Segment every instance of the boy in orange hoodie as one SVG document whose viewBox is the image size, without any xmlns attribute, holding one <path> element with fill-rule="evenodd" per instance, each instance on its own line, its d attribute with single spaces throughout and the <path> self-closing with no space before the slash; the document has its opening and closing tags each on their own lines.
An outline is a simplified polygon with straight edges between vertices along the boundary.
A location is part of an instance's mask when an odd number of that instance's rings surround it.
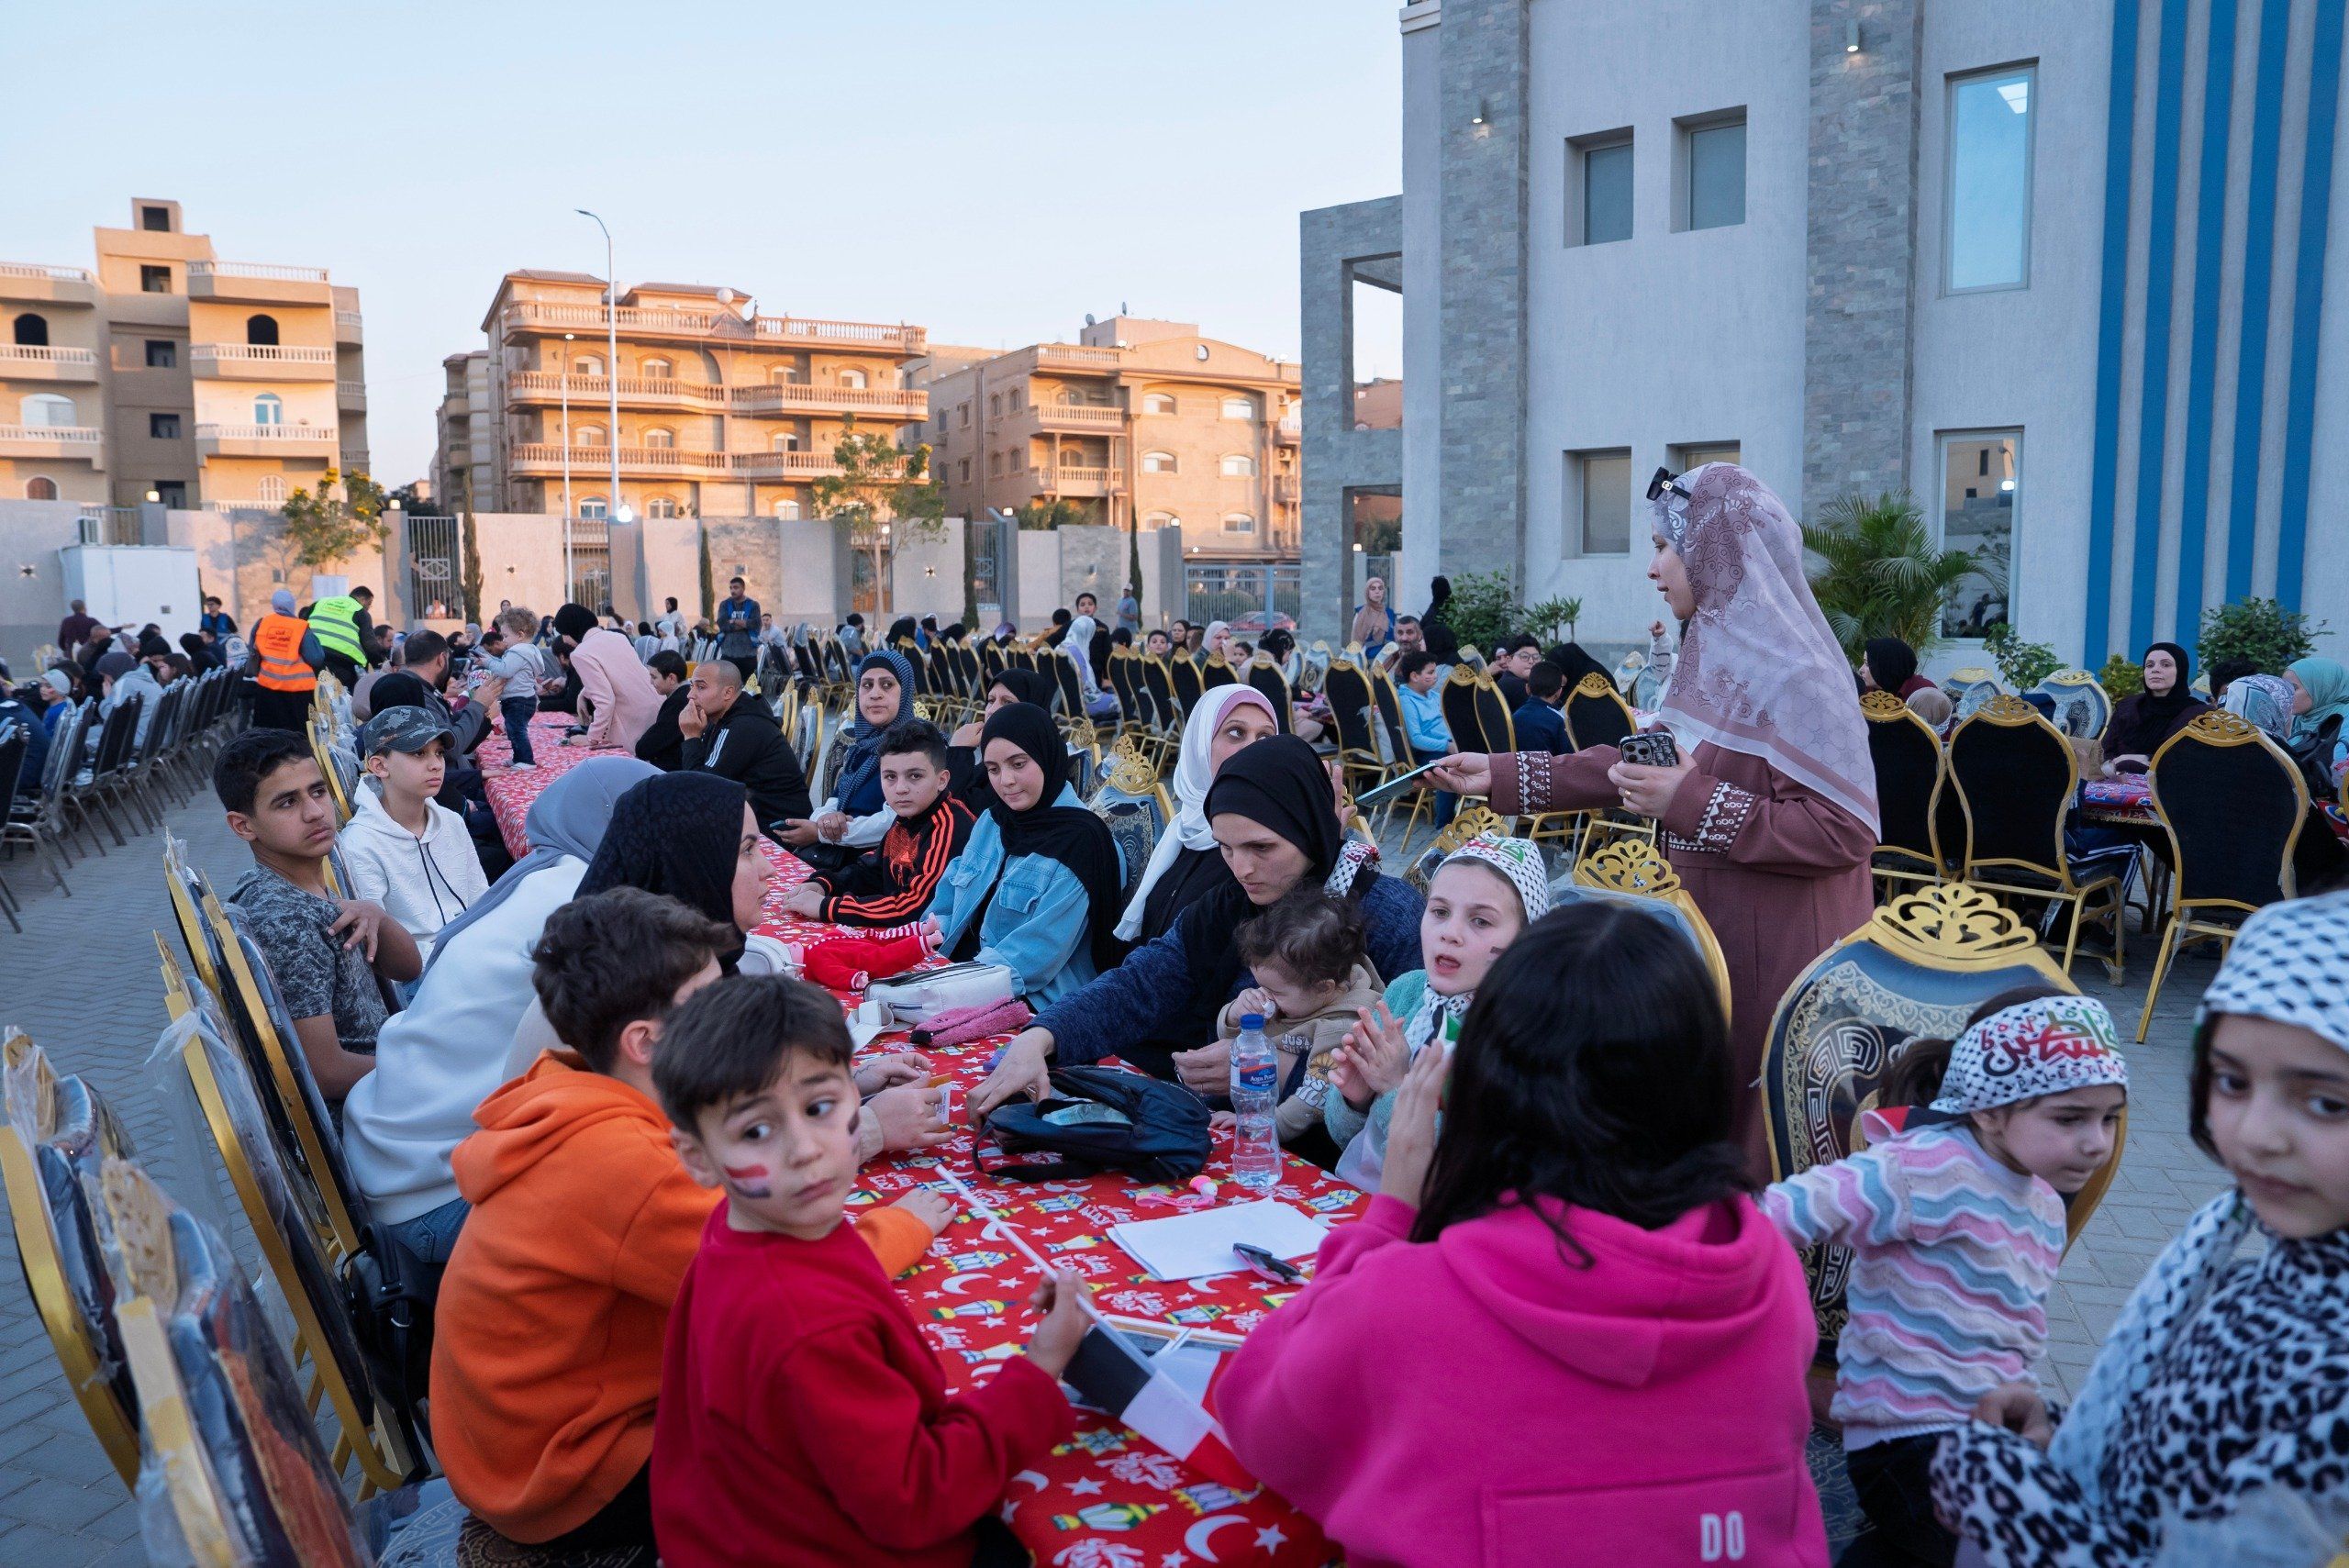
<svg viewBox="0 0 2349 1568">
<path fill-rule="evenodd" d="M 673 1303 L 718 1195 L 697 1185 L 680 1162 L 652 1087 L 651 1064 L 667 1011 L 720 976 L 716 954 L 740 938 L 673 900 L 623 886 L 562 906 L 549 920 L 535 953 L 534 984 L 548 1020 L 569 1051 L 542 1052 L 527 1073 L 495 1091 L 474 1114 L 482 1129 L 457 1147 L 451 1163 L 460 1192 L 474 1207 L 446 1270 L 437 1307 L 430 1384 L 433 1439 L 454 1493 L 475 1514 L 512 1540 L 589 1551 L 652 1545 L 648 1478 L 663 1337 Z M 855 1227 L 891 1278 L 915 1264 L 952 1214 L 946 1200 L 919 1190 L 895 1206 L 862 1215 Z"/>
</svg>

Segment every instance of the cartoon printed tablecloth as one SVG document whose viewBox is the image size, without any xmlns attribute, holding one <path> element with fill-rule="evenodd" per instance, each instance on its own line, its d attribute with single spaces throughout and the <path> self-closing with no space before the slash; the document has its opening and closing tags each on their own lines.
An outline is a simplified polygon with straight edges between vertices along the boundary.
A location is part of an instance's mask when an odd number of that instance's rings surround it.
<svg viewBox="0 0 2349 1568">
<path fill-rule="evenodd" d="M 1259 1568 L 1324 1563 L 1337 1555 L 1315 1525 L 1268 1488 L 1236 1491 L 1204 1478 L 1110 1418 L 1079 1410 L 1074 1440 L 1015 1477 L 1002 1516 L 1043 1568 L 1191 1568 L 1221 1562 Z M 926 1182 L 945 1190 L 934 1172 L 948 1162 L 1039 1250 L 1092 1281 L 1099 1305 L 1115 1314 L 1243 1336 L 1293 1292 L 1244 1272 L 1184 1284 L 1160 1284 L 1107 1236 L 1108 1227 L 1257 1196 L 1231 1184 L 1229 1138 L 1219 1138 L 1206 1173 L 1221 1184 L 1214 1198 L 1114 1175 L 1032 1184 L 978 1178 L 963 1106 L 1007 1037 L 928 1051 L 936 1071 L 952 1078 L 954 1140 L 934 1151 L 868 1165 L 851 1205 L 888 1204 Z M 953 1387 L 965 1388 L 1023 1348 L 1035 1324 L 1024 1303 L 1035 1285 L 1035 1270 L 1009 1246 L 984 1235 L 980 1222 L 963 1213 L 935 1242 L 923 1263 L 898 1282 Z M 518 773 L 486 769 L 487 789 L 514 852 L 522 853 L 521 817 L 550 778 L 594 751 L 540 747 L 541 760 L 569 752 L 558 764 Z M 1367 1196 L 1304 1162 L 1287 1160 L 1275 1197 L 1335 1223 L 1359 1215 Z M 785 915 L 782 896 L 807 874 L 804 862 L 780 850 L 760 931 L 801 948 L 841 932 L 839 927 Z M 903 1034 L 883 1034 L 869 1051 L 907 1050 Z"/>
<path fill-rule="evenodd" d="M 2151 781 L 2143 774 L 2124 774 L 2086 780 L 2079 788 L 2081 810 L 2092 818 L 2117 824 L 2151 824 L 2157 821 L 2153 805 Z"/>
</svg>

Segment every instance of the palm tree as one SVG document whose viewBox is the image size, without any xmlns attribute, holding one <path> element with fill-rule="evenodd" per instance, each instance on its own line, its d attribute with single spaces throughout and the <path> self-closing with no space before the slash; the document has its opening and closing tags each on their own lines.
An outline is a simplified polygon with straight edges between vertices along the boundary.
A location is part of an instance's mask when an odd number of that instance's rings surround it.
<svg viewBox="0 0 2349 1568">
<path fill-rule="evenodd" d="M 1820 521 L 1801 526 L 1814 595 L 1844 651 L 1856 662 L 1870 638 L 1897 636 L 1922 654 L 1939 642 L 1942 612 L 1961 584 L 1976 574 L 1993 582 L 1994 591 L 2004 591 L 1998 566 L 1975 551 L 1939 549 L 1919 506 L 1908 494 L 1887 492 L 1872 498 L 1853 493 L 1828 503 Z"/>
</svg>

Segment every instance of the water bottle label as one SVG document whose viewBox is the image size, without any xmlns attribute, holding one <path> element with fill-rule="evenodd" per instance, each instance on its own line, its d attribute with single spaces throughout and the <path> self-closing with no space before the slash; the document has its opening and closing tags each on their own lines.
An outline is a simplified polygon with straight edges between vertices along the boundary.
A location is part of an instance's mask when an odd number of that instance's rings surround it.
<svg viewBox="0 0 2349 1568">
<path fill-rule="evenodd" d="M 1275 1064 L 1265 1063 L 1261 1065 L 1252 1065 L 1238 1072 L 1236 1077 L 1240 1085 L 1247 1091 L 1268 1094 L 1274 1092 L 1278 1082 Z"/>
</svg>

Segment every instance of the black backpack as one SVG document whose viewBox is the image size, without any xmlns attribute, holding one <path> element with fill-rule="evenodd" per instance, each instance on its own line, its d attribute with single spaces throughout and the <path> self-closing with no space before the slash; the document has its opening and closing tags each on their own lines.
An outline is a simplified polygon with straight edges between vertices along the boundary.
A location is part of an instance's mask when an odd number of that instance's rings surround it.
<svg viewBox="0 0 2349 1568">
<path fill-rule="evenodd" d="M 1041 1152 L 1054 1158 L 980 1168 L 985 1174 L 1024 1181 L 1041 1181 L 1085 1176 L 1106 1170 L 1125 1171 L 1152 1183 L 1183 1183 L 1202 1171 L 1210 1147 L 1208 1105 L 1185 1086 L 1122 1069 L 1080 1066 L 1051 1071 L 1052 1095 L 1041 1101 L 1016 1100 L 999 1106 L 987 1117 L 986 1129 L 1008 1157 Z"/>
<path fill-rule="evenodd" d="M 2332 761 L 2336 748 L 2342 738 L 2342 717 L 2337 715 L 2326 718 L 2311 737 L 2288 748 L 2289 754 L 2301 773 L 2313 803 L 2320 805 L 2335 798 L 2339 788 L 2332 776 Z"/>
</svg>

